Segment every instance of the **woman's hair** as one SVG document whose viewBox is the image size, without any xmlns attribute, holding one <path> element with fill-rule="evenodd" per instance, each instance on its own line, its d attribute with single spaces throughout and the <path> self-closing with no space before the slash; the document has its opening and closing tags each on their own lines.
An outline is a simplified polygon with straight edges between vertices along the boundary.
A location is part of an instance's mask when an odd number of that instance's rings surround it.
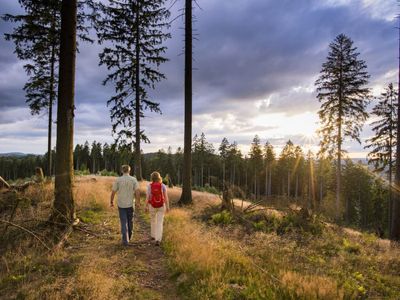
<svg viewBox="0 0 400 300">
<path fill-rule="evenodd" d="M 127 174 L 125 173 L 130 173 L 131 167 L 128 165 L 122 165 L 121 167 L 122 173 Z"/>
<path fill-rule="evenodd" d="M 160 182 L 160 183 L 162 182 L 162 178 L 160 174 L 161 173 L 154 171 L 156 172 L 151 173 L 151 181 L 154 182 Z"/>
</svg>

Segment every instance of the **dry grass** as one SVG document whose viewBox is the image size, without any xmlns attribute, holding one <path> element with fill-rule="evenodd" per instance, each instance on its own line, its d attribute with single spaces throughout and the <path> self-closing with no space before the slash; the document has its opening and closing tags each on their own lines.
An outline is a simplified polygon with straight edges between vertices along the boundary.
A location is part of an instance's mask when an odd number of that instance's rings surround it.
<svg viewBox="0 0 400 300">
<path fill-rule="evenodd" d="M 168 255 L 170 269 L 179 286 L 180 296 L 187 299 L 303 299 L 381 298 L 400 299 L 400 249 L 387 241 L 378 239 L 374 236 L 348 230 L 328 223 L 321 236 L 290 234 L 279 236 L 274 233 L 248 232 L 236 223 L 226 226 L 213 226 L 199 222 L 198 215 L 211 206 L 220 205 L 220 199 L 217 195 L 193 191 L 193 205 L 186 209 L 173 209 L 166 218 L 164 248 Z M 119 247 L 119 226 L 115 209 L 108 208 L 111 187 L 114 177 L 80 177 L 75 182 L 74 193 L 78 217 L 85 218 L 87 228 L 97 233 L 98 237 L 76 232 L 69 240 L 65 249 L 51 254 L 45 252 L 38 242 L 19 230 L 10 227 L 6 237 L 11 241 L 7 248 L 1 247 L 0 274 L 0 293 L 4 299 L 26 298 L 33 299 L 161 299 L 160 295 L 152 291 L 138 288 L 142 274 L 147 272 L 145 262 L 139 260 L 134 254 Z M 50 183 L 38 188 L 29 188 L 22 196 L 29 200 L 17 210 L 16 221 L 28 227 L 35 225 L 28 222 L 22 223 L 23 219 L 46 218 L 50 212 L 54 189 Z M 181 188 L 168 189 L 171 202 L 176 204 L 181 194 Z M 32 227 L 47 243 L 46 228 Z M 281 212 L 271 209 L 266 214 L 280 218 Z M 143 182 L 140 189 L 143 195 L 147 184 Z M 241 207 L 241 200 L 236 204 Z"/>
<path fill-rule="evenodd" d="M 379 298 L 396 299 L 400 297 L 400 248 L 370 234 L 365 234 L 330 224 L 326 224 L 322 234 L 318 236 L 300 233 L 292 233 L 280 236 L 274 233 L 250 232 L 235 224 L 221 227 L 201 224 L 197 222 L 199 213 L 207 207 L 220 204 L 218 197 L 211 195 L 203 198 L 197 194 L 189 210 L 175 209 L 168 217 L 165 231 L 168 242 L 166 248 L 170 256 L 171 264 L 180 285 L 182 294 L 194 299 L 274 299 L 278 298 L 329 299 Z M 274 210 L 269 210 L 266 214 L 275 217 L 282 217 L 281 213 L 276 214 Z"/>
<path fill-rule="evenodd" d="M 78 177 L 74 184 L 74 195 L 78 217 L 85 215 L 89 223 L 82 225 L 89 230 L 96 233 L 96 237 L 79 231 L 75 232 L 69 239 L 65 249 L 50 253 L 46 252 L 35 240 L 25 233 L 13 228 L 8 229 L 8 238 L 13 240 L 6 249 L 1 247 L 0 274 L 0 294 L 2 299 L 133 299 L 160 299 L 160 295 L 147 289 L 140 288 L 138 283 L 139 275 L 135 270 L 143 270 L 143 262 L 138 260 L 132 251 L 120 247 L 119 223 L 116 210 L 109 207 L 109 200 L 112 183 L 115 179 L 110 177 Z M 51 240 L 47 239 L 46 232 L 41 232 L 43 224 L 36 222 L 23 222 L 27 219 L 46 219 L 50 215 L 54 189 L 51 183 L 43 186 L 29 188 L 22 196 L 30 201 L 29 205 L 22 206 L 18 209 L 15 222 L 23 225 L 36 232 L 46 243 L 51 244 Z M 127 267 L 131 267 L 134 271 L 123 273 Z M 100 222 L 91 222 L 98 219 Z"/>
<path fill-rule="evenodd" d="M 308 299 L 344 299 L 344 293 L 342 289 L 338 288 L 337 283 L 330 278 L 321 276 L 310 275 L 306 275 L 290 271 L 282 272 L 281 277 L 282 283 L 290 289 L 294 289 L 297 295 L 301 295 Z"/>
</svg>

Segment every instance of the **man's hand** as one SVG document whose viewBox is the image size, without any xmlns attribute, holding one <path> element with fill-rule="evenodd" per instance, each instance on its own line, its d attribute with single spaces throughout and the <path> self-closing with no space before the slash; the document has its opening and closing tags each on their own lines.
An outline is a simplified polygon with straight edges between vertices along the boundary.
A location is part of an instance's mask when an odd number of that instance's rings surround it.
<svg viewBox="0 0 400 300">
<path fill-rule="evenodd" d="M 145 205 L 145 212 L 148 213 L 149 211 L 149 206 L 147 205 Z"/>
<path fill-rule="evenodd" d="M 114 206 L 114 201 L 115 193 L 117 192 L 113 191 L 111 192 L 110 201 L 110 207 L 113 208 Z"/>
</svg>

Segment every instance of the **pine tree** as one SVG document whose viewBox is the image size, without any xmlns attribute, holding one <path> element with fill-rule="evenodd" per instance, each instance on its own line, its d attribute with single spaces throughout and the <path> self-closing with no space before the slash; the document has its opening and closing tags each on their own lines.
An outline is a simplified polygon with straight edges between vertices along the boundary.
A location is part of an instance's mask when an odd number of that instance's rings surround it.
<svg viewBox="0 0 400 300">
<path fill-rule="evenodd" d="M 100 43 L 110 43 L 100 54 L 100 65 L 104 65 L 113 72 L 107 76 L 103 84 L 114 82 L 116 95 L 106 102 L 111 108 L 112 131 L 116 136 L 116 143 L 125 144 L 135 148 L 135 174 L 140 181 L 142 179 L 141 162 L 141 150 L 140 145 L 141 141 L 150 142 L 141 127 L 141 120 L 146 109 L 161 114 L 159 104 L 150 99 L 149 90 L 154 89 L 155 84 L 166 78 L 164 74 L 160 72 L 159 66 L 168 60 L 163 56 L 167 48 L 163 44 L 171 35 L 164 31 L 169 28 L 168 20 L 170 13 L 164 6 L 166 0 L 120 0 L 109 0 L 107 6 L 100 2 L 99 7 L 102 13 L 95 24 Z"/>
<path fill-rule="evenodd" d="M 179 204 L 184 205 L 192 203 L 192 196 L 191 192 L 192 180 L 192 159 L 191 155 L 192 129 L 192 54 L 193 31 L 192 28 L 192 10 L 193 0 L 185 0 L 185 76 L 184 92 L 185 96 L 185 105 L 184 148 L 184 164 L 183 171 L 182 192 Z"/>
<path fill-rule="evenodd" d="M 253 176 L 254 188 L 254 194 L 257 200 L 259 198 L 260 194 L 260 174 L 262 169 L 263 163 L 263 154 L 261 144 L 261 142 L 258 136 L 256 135 L 253 140 L 251 146 L 249 154 L 250 158 L 251 168 L 253 172 L 254 178 Z"/>
<path fill-rule="evenodd" d="M 226 162 L 228 155 L 229 142 L 228 141 L 226 137 L 225 136 L 222 140 L 220 145 L 218 149 L 219 150 L 219 154 L 222 162 L 222 180 L 223 184 L 225 182 L 226 174 Z"/>
<path fill-rule="evenodd" d="M 275 161 L 275 154 L 273 146 L 267 141 L 264 147 L 264 158 L 266 170 L 265 169 L 266 173 L 265 180 L 266 178 L 265 185 L 265 195 L 267 196 L 271 196 L 272 192 L 272 171 L 273 165 Z"/>
<path fill-rule="evenodd" d="M 285 189 L 284 184 L 286 183 L 287 186 L 286 190 L 287 192 L 287 196 L 290 197 L 291 193 L 292 174 L 293 174 L 295 164 L 296 160 L 296 154 L 295 149 L 296 149 L 292 141 L 288 139 L 288 141 L 282 150 L 279 157 L 278 164 L 281 176 L 282 188 L 282 194 L 284 194 Z"/>
<path fill-rule="evenodd" d="M 242 154 L 240 150 L 239 151 L 237 143 L 235 140 L 233 143 L 229 145 L 227 152 L 227 166 L 229 170 L 230 176 L 230 183 L 234 185 L 235 185 L 236 181 L 240 182 L 240 174 L 238 170 L 240 165 L 242 161 Z M 236 176 L 236 173 L 239 173 L 239 176 Z M 237 183 L 238 186 L 240 184 L 238 183 Z"/>
<path fill-rule="evenodd" d="M 77 11 L 77 1 L 69 0 L 62 0 L 61 17 L 60 52 L 59 80 L 58 93 L 57 123 L 56 162 L 55 187 L 55 196 L 52 219 L 58 220 L 63 223 L 68 222 L 72 222 L 75 216 L 75 208 L 72 190 L 73 172 L 73 139 L 74 133 L 73 129 L 74 121 L 74 107 L 75 73 L 76 49 Z"/>
<path fill-rule="evenodd" d="M 379 172 L 387 171 L 389 183 L 389 186 L 392 187 L 392 178 L 395 162 L 393 153 L 397 143 L 396 135 L 397 125 L 397 92 L 394 88 L 391 82 L 378 99 L 378 102 L 373 109 L 372 114 L 378 119 L 371 124 L 372 128 L 376 135 L 366 141 L 369 144 L 364 148 L 372 148 L 371 152 L 368 153 L 368 163 L 373 165 L 375 170 Z M 388 219 L 391 220 L 392 216 L 391 214 L 392 210 L 392 189 L 390 187 L 388 197 L 389 195 Z M 391 224 L 389 220 L 389 233 Z"/>
<path fill-rule="evenodd" d="M 50 177 L 52 173 L 52 142 L 53 104 L 56 99 L 56 93 L 58 85 L 58 78 L 57 73 L 58 69 L 60 45 L 61 11 L 61 0 L 45 0 L 41 1 L 27 0 L 19 0 L 19 4 L 26 13 L 22 15 L 13 15 L 7 14 L 2 17 L 3 20 L 19 24 L 11 33 L 5 35 L 5 39 L 14 42 L 15 46 L 15 52 L 18 58 L 28 62 L 23 66 L 29 78 L 24 87 L 26 94 L 26 101 L 33 115 L 39 114 L 44 110 L 48 110 L 48 135 L 47 158 L 47 172 Z M 78 3 L 79 12 L 81 12 L 77 18 L 77 27 L 80 39 L 86 41 L 92 41 L 88 36 L 88 28 L 85 23 L 88 16 L 85 12 L 85 6 L 91 6 L 92 0 Z"/>
<path fill-rule="evenodd" d="M 47 170 L 48 175 L 51 176 L 51 164 L 52 108 L 55 98 L 58 81 L 56 73 L 59 57 L 60 14 L 61 0 L 33 1 L 35 0 L 20 0 L 19 2 L 26 14 L 24 15 L 11 15 L 7 14 L 3 16 L 3 20 L 20 24 L 9 34 L 5 34 L 6 40 L 12 40 L 15 45 L 15 52 L 18 58 L 28 62 L 23 66 L 29 78 L 24 87 L 26 94 L 26 101 L 31 111 L 32 115 L 38 114 L 44 109 L 48 109 L 48 142 L 47 159 L 48 163 Z"/>
<path fill-rule="evenodd" d="M 336 186 L 336 205 L 337 211 L 339 213 L 341 185 L 341 163 L 343 152 L 343 142 L 346 137 L 360 142 L 359 136 L 363 125 L 368 116 L 366 109 L 368 103 L 369 93 L 369 89 L 365 87 L 368 82 L 369 75 L 366 70 L 366 63 L 358 58 L 359 54 L 351 39 L 343 34 L 339 34 L 329 46 L 330 50 L 326 62 L 323 64 L 320 76 L 316 83 L 318 93 L 317 98 L 322 103 L 319 111 L 319 115 L 321 126 L 319 130 L 319 134 L 322 138 L 320 144 L 322 153 L 328 153 L 329 156 L 336 157 L 337 163 Z"/>
<path fill-rule="evenodd" d="M 395 240 L 400 241 L 400 194 L 397 187 L 394 194 L 392 206 L 392 214 L 391 227 L 390 238 Z M 398 62 L 399 66 L 398 73 L 398 89 L 397 110 L 397 117 L 398 115 L 397 121 L 396 140 L 400 141 L 400 17 L 399 20 L 399 53 Z M 395 170 L 395 175 L 394 186 L 399 187 L 400 185 L 400 159 L 396 159 Z M 400 142 L 396 143 L 396 157 L 399 158 L 400 156 Z"/>
</svg>

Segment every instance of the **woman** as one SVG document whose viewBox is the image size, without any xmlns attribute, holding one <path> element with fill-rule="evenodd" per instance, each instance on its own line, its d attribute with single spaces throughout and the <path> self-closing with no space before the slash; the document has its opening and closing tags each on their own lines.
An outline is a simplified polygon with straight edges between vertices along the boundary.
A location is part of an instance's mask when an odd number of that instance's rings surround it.
<svg viewBox="0 0 400 300">
<path fill-rule="evenodd" d="M 147 188 L 146 207 L 146 211 L 150 211 L 151 223 L 151 238 L 155 240 L 157 247 L 160 243 L 162 238 L 164 214 L 169 211 L 169 201 L 166 186 L 162 183 L 162 179 L 159 172 L 153 172 L 151 175 L 151 182 Z"/>
</svg>

